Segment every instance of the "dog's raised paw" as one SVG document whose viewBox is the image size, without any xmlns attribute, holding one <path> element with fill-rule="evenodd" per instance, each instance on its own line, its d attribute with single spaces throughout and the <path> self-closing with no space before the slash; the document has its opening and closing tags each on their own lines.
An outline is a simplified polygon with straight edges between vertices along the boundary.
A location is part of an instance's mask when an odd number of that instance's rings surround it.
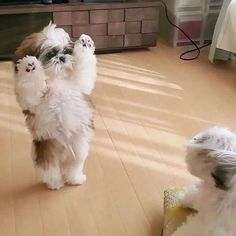
<svg viewBox="0 0 236 236">
<path fill-rule="evenodd" d="M 79 39 L 78 42 L 79 46 L 85 48 L 93 50 L 95 49 L 94 41 L 92 40 L 90 36 L 83 34 L 82 34 Z"/>
<path fill-rule="evenodd" d="M 38 66 L 39 66 L 39 62 L 37 58 L 33 56 L 27 56 L 22 59 L 18 60 L 18 62 L 17 66 L 18 72 L 24 73 L 28 74 L 27 73 L 35 72 Z"/>
</svg>

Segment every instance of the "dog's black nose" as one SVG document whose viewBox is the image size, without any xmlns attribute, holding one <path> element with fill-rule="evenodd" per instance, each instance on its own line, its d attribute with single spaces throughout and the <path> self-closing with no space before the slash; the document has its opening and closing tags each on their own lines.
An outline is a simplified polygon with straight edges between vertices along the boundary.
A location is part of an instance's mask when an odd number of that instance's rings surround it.
<svg viewBox="0 0 236 236">
<path fill-rule="evenodd" d="M 64 56 L 60 56 L 59 60 L 64 63 L 65 63 L 65 59 L 66 60 Z"/>
</svg>

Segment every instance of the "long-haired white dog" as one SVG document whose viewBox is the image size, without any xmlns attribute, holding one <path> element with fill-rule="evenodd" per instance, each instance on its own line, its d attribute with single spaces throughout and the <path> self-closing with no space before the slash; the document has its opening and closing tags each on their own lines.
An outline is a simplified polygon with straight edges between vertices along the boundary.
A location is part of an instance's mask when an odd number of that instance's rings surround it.
<svg viewBox="0 0 236 236">
<path fill-rule="evenodd" d="M 36 167 L 43 182 L 51 189 L 58 189 L 66 183 L 74 185 L 78 185 L 83 184 L 86 180 L 86 176 L 83 171 L 84 163 L 88 155 L 89 145 L 94 133 L 93 128 L 93 108 L 88 96 L 93 90 L 96 78 L 96 58 L 94 54 L 94 43 L 90 37 L 86 35 L 82 35 L 74 44 L 68 35 L 62 28 L 56 28 L 56 25 L 51 23 L 40 32 L 32 34 L 25 38 L 15 53 L 16 59 L 16 70 L 15 89 L 17 100 L 23 111 L 26 117 L 26 123 L 33 137 L 32 148 L 32 156 Z"/>
<path fill-rule="evenodd" d="M 198 211 L 195 215 L 189 216 L 186 223 L 181 226 L 173 235 L 176 236 L 236 236 L 236 225 L 235 221 L 236 217 L 236 135 L 227 129 L 215 127 L 197 135 L 188 142 L 186 160 L 190 173 L 200 179 L 199 183 L 189 188 L 180 198 L 183 206 L 192 208 Z"/>
</svg>

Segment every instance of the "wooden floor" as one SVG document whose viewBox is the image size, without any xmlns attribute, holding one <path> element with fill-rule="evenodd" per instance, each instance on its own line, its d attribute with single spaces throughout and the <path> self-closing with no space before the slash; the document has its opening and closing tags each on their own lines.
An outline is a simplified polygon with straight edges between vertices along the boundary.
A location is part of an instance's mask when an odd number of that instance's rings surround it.
<svg viewBox="0 0 236 236">
<path fill-rule="evenodd" d="M 178 60 L 179 52 L 161 43 L 158 47 L 148 50 L 98 56 L 98 82 L 92 99 L 96 107 L 96 137 L 92 145 L 90 155 L 86 164 L 87 183 L 80 187 L 66 187 L 59 191 L 49 191 L 38 181 L 30 156 L 30 136 L 25 127 L 23 117 L 15 100 L 13 88 L 13 68 L 10 62 L 0 63 L 0 236 L 124 236 L 159 236 L 162 228 L 163 214 L 163 192 L 165 188 L 184 186 L 194 179 L 187 173 L 184 161 L 184 145 L 187 139 L 200 130 L 217 124 L 229 127 L 236 131 L 236 66 L 229 64 L 222 64 L 212 65 L 208 62 L 206 52 L 198 61 L 186 62 Z"/>
</svg>

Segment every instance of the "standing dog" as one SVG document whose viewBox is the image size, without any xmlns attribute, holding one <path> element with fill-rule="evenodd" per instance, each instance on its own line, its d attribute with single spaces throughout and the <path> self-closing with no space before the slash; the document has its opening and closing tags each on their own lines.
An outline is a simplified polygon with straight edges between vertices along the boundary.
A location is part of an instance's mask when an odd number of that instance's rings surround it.
<svg viewBox="0 0 236 236">
<path fill-rule="evenodd" d="M 173 236 L 236 236 L 236 226 L 235 222 L 236 216 L 236 135 L 228 130 L 226 129 L 215 127 L 197 135 L 188 143 L 186 160 L 190 173 L 200 179 L 199 183 L 189 188 L 180 198 L 183 206 L 196 209 L 199 212 L 187 218 L 187 222 L 177 229 Z"/>
<path fill-rule="evenodd" d="M 56 25 L 50 24 L 38 33 L 34 33 L 25 38 L 15 53 L 17 65 L 16 63 L 15 89 L 17 100 L 23 111 L 26 117 L 26 123 L 33 137 L 32 148 L 32 156 L 37 170 L 43 182 L 51 189 L 59 189 L 66 183 L 74 185 L 82 185 L 86 180 L 86 176 L 83 171 L 85 161 L 88 155 L 89 149 L 89 144 L 94 134 L 93 127 L 93 114 L 94 110 L 89 99 L 89 96 L 93 90 L 96 78 L 96 58 L 94 54 L 94 43 L 90 37 L 86 35 L 82 35 L 74 44 L 68 35 L 62 28 L 56 28 Z"/>
</svg>

